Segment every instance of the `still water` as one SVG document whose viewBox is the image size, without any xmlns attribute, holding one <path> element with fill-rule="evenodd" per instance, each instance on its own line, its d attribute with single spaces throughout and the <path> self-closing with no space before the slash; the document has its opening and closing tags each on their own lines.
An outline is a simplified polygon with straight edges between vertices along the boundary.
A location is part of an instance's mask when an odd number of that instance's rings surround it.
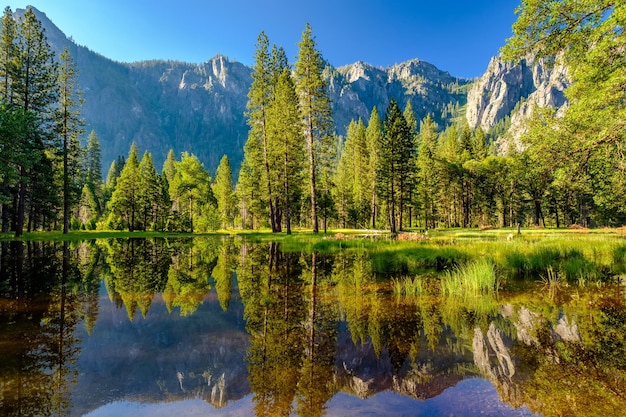
<svg viewBox="0 0 626 417">
<path fill-rule="evenodd" d="M 366 251 L 349 250 L 327 254 L 282 251 L 277 243 L 249 243 L 241 239 L 199 238 L 191 239 L 117 239 L 78 243 L 3 242 L 0 270 L 0 415 L 5 416 L 376 416 L 440 416 L 623 415 L 626 405 L 626 307 L 623 288 L 614 283 L 598 287 L 566 287 L 556 292 L 534 281 L 515 291 L 504 288 L 497 293 L 470 298 L 442 297 L 436 289 L 437 273 L 432 271 L 432 286 L 415 296 L 395 295 L 388 275 L 402 278 L 402 271 L 381 271 Z"/>
</svg>

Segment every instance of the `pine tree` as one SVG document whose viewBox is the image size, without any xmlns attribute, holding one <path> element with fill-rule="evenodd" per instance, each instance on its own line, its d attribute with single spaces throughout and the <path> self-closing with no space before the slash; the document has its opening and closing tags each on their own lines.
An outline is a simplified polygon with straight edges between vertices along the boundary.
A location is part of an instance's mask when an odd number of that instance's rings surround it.
<svg viewBox="0 0 626 417">
<path fill-rule="evenodd" d="M 61 139 L 62 170 L 63 184 L 63 234 L 69 233 L 70 214 L 71 206 L 77 202 L 78 193 L 80 189 L 77 185 L 79 165 L 79 156 L 80 146 L 78 138 L 83 132 L 84 121 L 81 116 L 80 108 L 82 104 L 81 94 L 77 89 L 77 76 L 76 67 L 66 47 L 60 57 L 60 61 L 58 78 L 59 84 L 59 101 L 56 118 L 56 130 Z"/>
<path fill-rule="evenodd" d="M 176 160 L 175 155 L 173 149 L 170 149 L 164 162 L 162 170 L 162 173 L 166 178 L 168 182 L 172 181 L 175 175 L 176 171 Z"/>
<path fill-rule="evenodd" d="M 281 191 L 277 193 L 277 201 L 284 214 L 286 233 L 291 235 L 292 227 L 292 215 L 299 199 L 301 184 L 301 173 L 304 167 L 304 144 L 297 97 L 290 70 L 285 66 L 278 79 L 272 99 L 268 108 L 268 132 L 271 139 L 272 147 L 270 151 L 275 168 L 277 181 L 282 187 Z"/>
<path fill-rule="evenodd" d="M 383 130 L 383 126 L 377 109 L 375 106 L 372 110 L 366 131 L 366 147 L 368 155 L 368 181 L 367 195 L 369 195 L 371 220 L 371 227 L 376 230 L 376 223 L 378 215 L 378 190 L 379 186 L 378 181 L 378 177 L 376 174 L 379 161 L 379 144 L 382 140 Z"/>
<path fill-rule="evenodd" d="M 221 218 L 222 228 L 232 227 L 235 213 L 235 200 L 233 186 L 232 169 L 227 155 L 224 155 L 221 160 L 216 172 L 215 181 L 213 188 L 213 192 L 217 201 L 217 208 Z"/>
<path fill-rule="evenodd" d="M 133 232 L 137 227 L 138 202 L 140 182 L 138 152 L 137 145 L 133 142 L 127 159 L 119 176 L 116 181 L 114 190 L 108 205 L 112 215 L 122 219 L 123 225 Z"/>
<path fill-rule="evenodd" d="M 270 160 L 270 146 L 268 134 L 268 118 L 267 111 L 273 92 L 273 79 L 272 66 L 273 62 L 269 50 L 269 41 L 265 33 L 261 32 L 258 38 L 255 55 L 255 62 L 252 75 L 253 80 L 248 94 L 247 115 L 250 128 L 249 135 L 249 140 L 256 141 L 261 153 L 257 155 L 262 158 L 263 169 L 263 178 L 270 219 L 270 225 L 273 233 L 280 231 L 280 220 L 279 211 L 275 199 L 273 182 L 274 178 L 270 168 L 275 166 Z"/>
<path fill-rule="evenodd" d="M 413 159 L 410 163 L 413 167 L 416 162 L 417 152 L 416 152 L 419 146 L 418 123 L 413 110 L 411 101 L 409 100 L 406 105 L 403 114 L 408 126 L 410 138 L 411 138 L 415 152 L 413 154 Z M 408 217 L 409 227 L 412 227 L 412 222 L 414 201 L 415 185 L 417 179 L 415 169 L 410 169 L 409 176 L 410 183 L 406 188 L 406 195 L 405 199 L 408 207 Z"/>
<path fill-rule="evenodd" d="M 101 150 L 99 140 L 94 130 L 92 130 L 88 136 L 87 151 L 87 164 L 86 168 L 87 172 L 87 182 L 92 183 L 96 189 L 100 188 L 102 184 Z"/>
<path fill-rule="evenodd" d="M 420 145 L 417 156 L 418 193 L 424 215 L 424 228 L 431 228 L 435 227 L 436 198 L 438 187 L 438 180 L 436 164 L 437 152 L 437 134 L 436 132 L 437 126 L 429 114 L 420 124 Z"/>
<path fill-rule="evenodd" d="M 411 185 L 409 176 L 412 169 L 411 162 L 413 161 L 414 143 L 407 124 L 395 100 L 392 99 L 386 112 L 384 123 L 384 131 L 379 144 L 379 161 L 377 170 L 378 182 L 381 186 L 378 193 L 387 203 L 390 230 L 392 234 L 397 233 L 398 229 L 402 230 L 402 210 L 407 188 Z M 399 223 L 397 217 L 399 215 Z"/>
<path fill-rule="evenodd" d="M 18 22 L 17 29 L 17 44 L 18 54 L 16 60 L 15 73 L 11 86 L 14 102 L 28 111 L 34 111 L 40 121 L 50 120 L 51 115 L 51 107 L 56 101 L 58 95 L 57 80 L 57 65 L 54 59 L 54 54 L 49 45 L 44 31 L 32 8 L 28 7 L 23 17 Z"/>
<path fill-rule="evenodd" d="M 156 220 L 155 225 L 155 229 L 160 231 L 165 230 L 168 223 L 170 213 L 172 204 L 169 192 L 169 183 L 166 176 L 162 174 L 158 176 L 159 193 L 156 210 L 155 217 Z"/>
<path fill-rule="evenodd" d="M 16 42 L 17 38 L 17 25 L 11 9 L 8 5 L 4 11 L 0 28 L 0 80 L 2 83 L 0 94 L 1 99 L 6 103 L 12 103 L 12 80 L 15 76 L 15 67 L 16 59 L 18 54 Z"/>
<path fill-rule="evenodd" d="M 350 132 L 354 130 L 355 123 L 353 119 L 348 126 L 347 131 L 347 136 L 342 148 L 339 153 L 340 155 L 334 178 L 333 197 L 336 207 L 341 227 L 346 228 L 351 213 L 354 206 L 353 202 L 352 187 L 354 180 L 353 159 L 354 161 L 354 149 L 352 145 Z"/>
<path fill-rule="evenodd" d="M 257 226 L 257 221 L 266 216 L 267 207 L 261 191 L 263 188 L 261 184 L 263 174 L 262 159 L 260 155 L 260 148 L 258 143 L 254 137 L 250 136 L 244 146 L 244 159 L 240 168 L 237 187 L 237 193 L 239 204 L 239 210 L 241 215 L 243 228 L 249 227 L 254 228 Z"/>
<path fill-rule="evenodd" d="M 370 219 L 370 185 L 371 181 L 370 174 L 370 156 L 367 144 L 366 128 L 361 119 L 356 123 L 353 119 L 347 127 L 346 137 L 335 174 L 334 191 L 335 202 L 343 227 L 349 222 L 355 227 L 361 224 L 368 224 Z"/>
<path fill-rule="evenodd" d="M 316 49 L 316 43 L 312 35 L 312 28 L 307 22 L 299 47 L 298 58 L 295 67 L 296 89 L 300 102 L 300 107 L 307 147 L 308 161 L 309 168 L 308 173 L 310 188 L 311 210 L 311 220 L 314 234 L 319 232 L 318 215 L 318 192 L 329 192 L 328 189 L 318 190 L 318 181 L 325 179 L 329 181 L 330 173 L 327 167 L 333 156 L 333 136 L 332 132 L 333 124 L 331 105 L 325 80 L 322 75 L 324 67 L 324 63 L 320 54 Z"/>
<path fill-rule="evenodd" d="M 141 221 L 139 225 L 144 231 L 150 228 L 156 231 L 158 208 L 161 195 L 161 185 L 159 180 L 159 176 L 154 166 L 151 154 L 146 151 L 143 156 L 138 167 L 139 181 L 137 195 L 137 212 Z"/>
<path fill-rule="evenodd" d="M 32 114 L 33 129 L 28 129 L 29 134 L 21 138 L 20 149 L 23 157 L 18 158 L 20 162 L 20 173 L 13 227 L 17 236 L 21 235 L 24 229 L 28 188 L 31 183 L 30 179 L 38 168 L 46 169 L 45 150 L 51 140 L 52 132 L 47 128 L 52 116 L 52 108 L 58 95 L 57 80 L 57 71 L 53 53 L 47 41 L 44 31 L 30 6 L 22 17 L 17 23 L 16 49 L 17 53 L 13 60 L 12 77 L 9 83 L 11 102 L 22 108 L 24 112 Z M 45 176 L 39 175 L 41 181 L 53 181 L 53 176 Z M 33 206 L 30 213 L 34 212 Z"/>
<path fill-rule="evenodd" d="M 21 142 L 24 137 L 31 134 L 29 130 L 33 128 L 34 124 L 34 117 L 31 112 L 26 113 L 20 108 L 3 102 L 0 106 L 0 144 L 2 151 L 0 154 L 0 200 L 2 204 L 2 232 L 5 233 L 9 232 L 10 226 L 10 220 L 15 208 L 12 203 L 17 197 L 17 188 L 19 183 L 20 173 L 20 167 L 31 163 L 28 159 L 29 154 L 24 151 L 21 146 Z"/>
</svg>

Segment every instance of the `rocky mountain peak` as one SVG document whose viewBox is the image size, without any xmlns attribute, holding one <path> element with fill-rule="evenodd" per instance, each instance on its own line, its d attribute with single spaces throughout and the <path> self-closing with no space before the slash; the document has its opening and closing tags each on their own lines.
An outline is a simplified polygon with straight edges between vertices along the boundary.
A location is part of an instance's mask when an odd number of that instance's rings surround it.
<svg viewBox="0 0 626 417">
<path fill-rule="evenodd" d="M 375 72 L 381 71 L 377 69 L 372 65 L 361 61 L 357 61 L 356 63 L 343 67 L 344 75 L 347 82 L 352 83 L 356 82 L 360 79 L 367 81 L 371 81 L 373 76 Z"/>
<path fill-rule="evenodd" d="M 522 60 L 518 63 L 506 62 L 499 56 L 491 59 L 485 74 L 474 83 L 468 94 L 466 118 L 470 127 L 475 128 L 480 127 L 486 131 L 494 127 L 497 122 L 507 116 L 514 117 L 513 112 L 516 107 L 520 110 L 525 107 L 524 115 L 533 105 L 560 107 L 566 104 L 564 91 L 569 84 L 566 67 L 548 61 L 531 57 Z"/>
</svg>

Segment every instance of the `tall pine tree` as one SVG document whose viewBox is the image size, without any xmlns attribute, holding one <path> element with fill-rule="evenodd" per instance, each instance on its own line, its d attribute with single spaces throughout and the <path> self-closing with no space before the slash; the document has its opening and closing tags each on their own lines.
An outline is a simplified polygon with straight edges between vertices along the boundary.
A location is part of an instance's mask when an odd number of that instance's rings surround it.
<svg viewBox="0 0 626 417">
<path fill-rule="evenodd" d="M 77 203 L 78 194 L 80 190 L 80 185 L 78 181 L 80 150 L 79 136 L 83 133 L 84 121 L 81 116 L 82 99 L 81 94 L 77 89 L 77 70 L 68 49 L 66 47 L 60 57 L 60 61 L 58 78 L 59 84 L 59 102 L 56 110 L 55 129 L 61 140 L 62 169 L 63 185 L 63 233 L 67 234 L 69 230 L 71 211 L 71 206 Z"/>
<path fill-rule="evenodd" d="M 271 151 L 277 173 L 276 177 L 281 188 L 278 201 L 282 210 L 287 234 L 292 234 L 292 218 L 298 202 L 301 188 L 301 175 L 304 165 L 304 144 L 297 96 L 290 69 L 284 67 L 277 81 L 274 94 L 268 109 L 269 120 L 268 129 L 273 145 Z"/>
<path fill-rule="evenodd" d="M 379 146 L 380 151 L 377 171 L 378 181 L 380 185 L 379 194 L 387 204 L 389 226 L 392 235 L 402 229 L 402 210 L 407 188 L 410 184 L 411 163 L 413 159 L 414 149 L 414 143 L 411 137 L 409 127 L 396 101 L 392 99 L 386 112 L 384 123 L 384 129 Z"/>
<path fill-rule="evenodd" d="M 310 188 L 311 214 L 311 221 L 314 234 L 319 232 L 318 215 L 318 181 L 329 178 L 329 170 L 324 171 L 332 159 L 333 147 L 333 122 L 330 98 L 328 94 L 326 82 L 323 77 L 324 63 L 320 54 L 316 49 L 316 43 L 313 37 L 311 27 L 307 22 L 299 47 L 298 59 L 295 66 L 296 89 L 300 102 L 301 117 L 303 122 L 307 148 L 308 162 L 308 176 Z M 330 192 L 322 188 L 322 192 Z"/>
<path fill-rule="evenodd" d="M 217 201 L 217 208 L 220 215 L 222 228 L 232 227 L 235 215 L 235 200 L 233 186 L 232 169 L 227 155 L 224 155 L 221 160 L 216 172 L 215 181 L 213 185 L 213 192 Z"/>
</svg>

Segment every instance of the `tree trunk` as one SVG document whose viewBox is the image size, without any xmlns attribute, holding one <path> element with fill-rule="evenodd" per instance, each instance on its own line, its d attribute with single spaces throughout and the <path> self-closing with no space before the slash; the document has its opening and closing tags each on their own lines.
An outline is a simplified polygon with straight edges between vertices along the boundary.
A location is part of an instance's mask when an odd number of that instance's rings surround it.
<svg viewBox="0 0 626 417">
<path fill-rule="evenodd" d="M 540 225 L 541 215 L 541 201 L 535 197 L 534 202 L 534 223 L 535 227 Z"/>
<path fill-rule="evenodd" d="M 291 213 L 289 191 L 288 168 L 288 158 L 285 152 L 284 159 L 284 182 L 285 204 L 284 208 L 285 212 L 285 218 L 286 234 L 288 235 L 292 234 L 291 227 Z"/>
<path fill-rule="evenodd" d="M 10 221 L 9 204 L 5 203 L 6 204 L 2 204 L 2 229 L 1 227 L 2 233 L 8 233 L 9 231 L 10 225 Z"/>
<path fill-rule="evenodd" d="M 20 237 L 23 232 L 25 217 L 25 209 L 26 187 L 26 181 L 27 175 L 25 167 L 22 166 L 20 169 L 20 180 L 18 196 L 17 209 L 15 227 L 15 236 Z"/>
<path fill-rule="evenodd" d="M 67 234 L 69 231 L 69 219 L 70 215 L 69 198 L 69 186 L 68 163 L 68 142 L 67 133 L 65 133 L 63 140 L 63 234 Z M 65 124 L 67 124 L 67 114 L 65 117 Z M 67 126 L 64 128 L 67 129 Z"/>
<path fill-rule="evenodd" d="M 376 200 L 376 195 L 377 194 L 373 193 L 372 198 L 372 229 L 375 230 L 376 228 L 377 207 Z"/>
<path fill-rule="evenodd" d="M 307 136 L 309 156 L 309 172 L 310 182 L 311 204 L 311 219 L 312 223 L 313 233 L 319 233 L 319 228 L 317 215 L 316 184 L 315 162 L 314 145 L 313 130 L 312 119 L 313 118 L 309 117 L 308 135 Z"/>
<path fill-rule="evenodd" d="M 391 234 L 395 235 L 397 232 L 395 214 L 395 199 L 394 186 L 392 181 L 391 186 L 391 197 L 389 201 L 390 203 L 389 211 L 390 215 L 390 230 Z"/>
</svg>

